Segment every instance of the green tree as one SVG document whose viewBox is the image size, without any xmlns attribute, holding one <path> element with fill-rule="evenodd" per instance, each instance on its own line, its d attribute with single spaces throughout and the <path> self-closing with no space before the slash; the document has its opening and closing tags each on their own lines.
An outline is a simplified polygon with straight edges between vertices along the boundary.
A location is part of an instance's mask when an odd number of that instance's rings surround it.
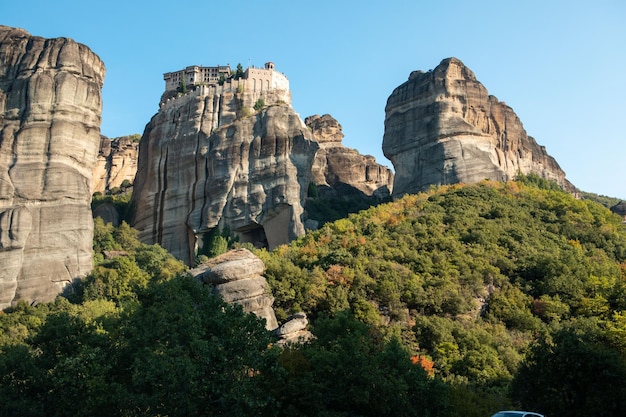
<svg viewBox="0 0 626 417">
<path fill-rule="evenodd" d="M 239 79 L 243 77 L 244 75 L 244 71 L 241 63 L 238 63 L 236 69 L 234 76 L 234 79 Z"/>
<path fill-rule="evenodd" d="M 570 325 L 558 330 L 550 336 L 544 336 L 534 345 L 515 378 L 512 386 L 513 398 L 521 403 L 523 407 L 540 411 L 551 416 L 609 416 L 624 415 L 626 411 L 626 358 L 625 352 L 617 350 L 609 344 L 593 321 L 582 321 L 581 324 Z"/>
<path fill-rule="evenodd" d="M 317 186 L 314 182 L 310 182 L 308 186 L 307 192 L 307 196 L 310 198 L 318 198 L 318 193 Z"/>
<path fill-rule="evenodd" d="M 253 108 L 257 112 L 261 110 L 265 107 L 265 103 L 263 99 L 259 98 L 255 103 Z"/>
<path fill-rule="evenodd" d="M 253 314 L 244 314 L 239 306 L 228 305 L 191 277 L 177 277 L 166 281 L 154 282 L 138 291 L 135 304 L 118 310 L 93 302 L 76 305 L 63 301 L 49 305 L 45 321 L 21 342 L 0 345 L 0 415 L 53 416 L 75 415 L 140 416 L 144 415 L 199 416 L 206 415 L 265 416 L 274 414 L 276 402 L 268 393 L 274 373 L 278 353 L 271 345 L 270 333 L 265 329 L 264 322 Z M 37 312 L 38 308 L 24 307 L 18 321 L 25 322 L 27 317 Z"/>
<path fill-rule="evenodd" d="M 537 330 L 540 324 L 539 319 L 533 316 L 531 309 L 532 305 L 532 298 L 525 294 L 518 288 L 509 284 L 505 284 L 501 290 L 492 294 L 489 300 L 487 316 L 491 318 L 495 318 L 510 327 L 522 330 Z"/>
<path fill-rule="evenodd" d="M 287 372 L 283 385 L 275 385 L 281 398 L 280 416 L 407 416 L 444 415 L 446 390 L 437 380 L 429 378 L 422 367 L 411 362 L 408 354 L 395 339 L 383 342 L 373 329 L 353 318 L 349 313 L 341 312 L 334 318 L 321 318 L 316 323 L 314 331 L 317 338 L 307 345 L 292 347 L 283 352 L 280 362 Z"/>
<path fill-rule="evenodd" d="M 179 83 L 178 92 L 182 94 L 186 94 L 188 91 L 186 82 L 184 74 L 181 74 L 181 79 Z"/>
<path fill-rule="evenodd" d="M 128 411 L 134 415 L 157 415 L 182 416 L 207 415 L 262 416 L 272 415 L 273 400 L 267 393 L 267 381 L 272 377 L 272 365 L 276 360 L 276 352 L 270 348 L 270 335 L 266 330 L 262 321 L 252 314 L 244 314 L 239 306 L 225 304 L 222 300 L 211 294 L 209 289 L 191 278 L 179 278 L 150 286 L 140 297 L 140 306 L 123 326 L 121 358 L 128 368 Z"/>
<path fill-rule="evenodd" d="M 101 255 L 105 251 L 115 250 L 120 249 L 120 245 L 116 242 L 113 234 L 114 230 L 114 226 L 110 223 L 105 224 L 102 218 L 98 217 L 94 219 L 94 235 L 93 239 L 94 243 L 94 252 Z"/>
</svg>

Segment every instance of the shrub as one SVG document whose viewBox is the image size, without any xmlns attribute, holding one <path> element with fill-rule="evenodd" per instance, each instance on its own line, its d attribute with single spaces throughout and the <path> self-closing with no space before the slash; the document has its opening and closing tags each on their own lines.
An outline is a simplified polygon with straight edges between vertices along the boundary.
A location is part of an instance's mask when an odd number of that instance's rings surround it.
<svg viewBox="0 0 626 417">
<path fill-rule="evenodd" d="M 255 103 L 253 109 L 258 112 L 259 111 L 265 107 L 265 103 L 263 99 L 259 98 Z"/>
</svg>

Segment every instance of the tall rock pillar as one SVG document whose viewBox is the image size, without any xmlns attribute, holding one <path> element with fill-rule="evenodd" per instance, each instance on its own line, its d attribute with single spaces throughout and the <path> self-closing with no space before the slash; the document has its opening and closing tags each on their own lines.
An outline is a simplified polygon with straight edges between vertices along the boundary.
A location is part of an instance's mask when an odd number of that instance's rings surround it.
<svg viewBox="0 0 626 417">
<path fill-rule="evenodd" d="M 383 152 L 393 163 L 395 170 L 393 197 L 423 191 L 434 185 L 478 182 L 485 179 L 503 181 L 514 179 L 520 173 L 527 175 L 532 173 L 555 182 L 568 191 L 574 192 L 575 187 L 565 178 L 565 174 L 553 157 L 526 132 L 520 120 L 511 108 L 488 93 L 486 88 L 477 80 L 473 72 L 457 58 L 446 58 L 434 70 L 426 72 L 414 71 L 406 82 L 395 89 L 388 99 L 385 111 L 385 131 L 383 141 Z"/>
<path fill-rule="evenodd" d="M 53 300 L 67 284 L 89 272 L 92 267 L 93 224 L 90 207 L 93 168 L 98 154 L 102 105 L 101 92 L 105 70 L 103 61 L 86 46 L 65 38 L 48 39 L 32 36 L 24 30 L 0 26 L 0 308 L 4 308 L 21 299 L 33 303 Z"/>
<path fill-rule="evenodd" d="M 285 92 L 269 89 L 263 96 L 266 107 L 254 114 L 237 115 L 238 108 L 253 105 L 252 94 L 234 91 L 207 95 L 192 93 L 172 100 L 163 106 L 146 127 L 140 143 L 138 167 L 133 190 L 134 219 L 132 224 L 139 232 L 139 239 L 145 243 L 158 243 L 179 259 L 190 265 L 194 263 L 196 255 L 205 252 L 215 228 L 220 231 L 228 230 L 242 241 L 271 248 L 287 243 L 305 233 L 302 219 L 303 205 L 311 175 L 311 168 L 318 146 L 312 141 L 310 132 L 289 104 L 284 102 Z"/>
</svg>

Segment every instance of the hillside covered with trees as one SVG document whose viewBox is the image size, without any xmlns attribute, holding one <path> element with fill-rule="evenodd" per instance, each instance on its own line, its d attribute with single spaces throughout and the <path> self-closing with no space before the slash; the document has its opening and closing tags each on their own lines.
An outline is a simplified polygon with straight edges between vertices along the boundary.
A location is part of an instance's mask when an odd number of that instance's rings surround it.
<svg viewBox="0 0 626 417">
<path fill-rule="evenodd" d="M 97 220 L 94 244 L 97 264 L 92 274 L 56 302 L 38 306 L 18 305 L 0 315 L 0 415 L 217 416 L 487 416 L 501 409 L 521 407 L 553 416 L 615 416 L 626 412 L 626 232 L 620 218 L 598 203 L 577 199 L 532 175 L 516 182 L 445 186 L 352 214 L 273 251 L 254 251 L 265 262 L 279 321 L 300 310 L 308 314 L 315 340 L 280 350 L 260 320 L 213 296 L 209 289 L 186 275 L 183 265 L 158 246 L 138 243 L 135 231 L 125 224 L 116 229 Z"/>
</svg>

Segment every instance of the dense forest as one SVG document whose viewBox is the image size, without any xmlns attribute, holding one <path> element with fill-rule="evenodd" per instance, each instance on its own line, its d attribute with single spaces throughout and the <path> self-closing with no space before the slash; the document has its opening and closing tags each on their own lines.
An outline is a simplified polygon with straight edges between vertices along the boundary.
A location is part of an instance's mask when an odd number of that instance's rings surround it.
<svg viewBox="0 0 626 417">
<path fill-rule="evenodd" d="M 139 243 L 136 232 L 125 223 L 117 229 L 96 218 L 94 235 L 95 267 L 90 275 L 53 303 L 30 306 L 22 303 L 0 314 L 0 416 L 217 416 L 488 416 L 501 409 L 526 408 L 552 416 L 614 416 L 626 413 L 626 231 L 621 219 L 598 202 L 574 198 L 549 182 L 530 175 L 515 182 L 444 186 L 351 214 L 272 251 L 254 250 L 265 263 L 279 321 L 300 310 L 308 314 L 313 341 L 280 349 L 260 319 L 226 303 L 186 274 L 185 267 L 159 246 Z"/>
</svg>

